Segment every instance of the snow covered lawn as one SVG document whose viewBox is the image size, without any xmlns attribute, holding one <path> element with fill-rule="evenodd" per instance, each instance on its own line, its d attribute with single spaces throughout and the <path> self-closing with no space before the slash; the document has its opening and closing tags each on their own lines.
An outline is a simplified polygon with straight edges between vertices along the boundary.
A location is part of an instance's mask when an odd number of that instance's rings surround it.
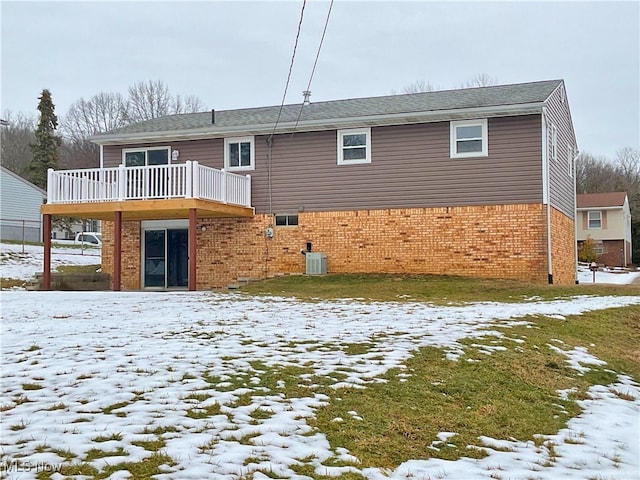
<svg viewBox="0 0 640 480">
<path fill-rule="evenodd" d="M 489 455 L 481 460 L 410 460 L 391 470 L 363 466 L 347 449 L 330 445 L 324 434 L 308 425 L 316 410 L 333 398 L 313 391 L 312 378 L 326 378 L 338 398 L 343 388 L 366 388 L 391 369 L 401 367 L 419 346 L 442 347 L 450 359 L 458 358 L 464 350 L 460 340 L 487 336 L 493 326 L 521 323 L 526 315 L 547 315 L 562 321 L 564 316 L 613 307 L 640 304 L 640 296 L 592 297 L 508 304 L 492 303 L 442 307 L 419 303 L 366 303 L 353 300 L 308 302 L 279 298 L 250 299 L 241 295 L 208 293 L 94 292 L 43 292 L 3 291 L 2 298 L 1 461 L 7 479 L 34 479 L 37 472 L 76 465 L 75 478 L 91 478 L 99 472 L 112 479 L 137 478 L 121 467 L 128 462 L 157 462 L 160 479 L 222 479 L 311 478 L 298 473 L 301 466 L 309 466 L 318 478 L 351 472 L 352 478 L 383 479 L 551 479 L 637 479 L 640 466 L 640 384 L 622 375 L 614 385 L 594 386 L 580 403 L 584 413 L 569 422 L 568 428 L 545 438 L 556 446 L 552 450 L 526 439 L 481 439 Z M 276 370 L 296 367 L 301 369 L 300 382 L 310 387 L 308 395 L 297 398 L 285 395 L 285 382 L 268 376 Z M 567 351 L 557 347 L 574 368 L 583 370 L 602 362 L 589 353 L 589 345 Z M 370 343 L 368 351 L 356 353 L 341 349 L 341 345 Z M 452 432 L 441 432 L 439 438 L 445 442 Z M 58 473 L 51 473 L 54 480 L 64 478 Z"/>
<path fill-rule="evenodd" d="M 0 243 L 0 277 L 21 280 L 28 280 L 33 278 L 36 273 L 43 271 L 44 257 L 43 246 Z M 101 263 L 101 249 L 92 248 L 54 247 L 52 249 L 51 268 L 54 272 L 60 265 L 92 265 Z"/>
</svg>

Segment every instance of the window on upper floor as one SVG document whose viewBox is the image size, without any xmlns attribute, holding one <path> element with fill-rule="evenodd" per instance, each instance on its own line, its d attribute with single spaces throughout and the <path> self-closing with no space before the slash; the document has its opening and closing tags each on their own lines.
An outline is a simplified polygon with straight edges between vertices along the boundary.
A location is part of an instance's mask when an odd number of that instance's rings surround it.
<svg viewBox="0 0 640 480">
<path fill-rule="evenodd" d="M 570 144 L 567 149 L 567 171 L 569 176 L 573 178 L 574 171 L 573 173 L 574 167 L 574 149 Z"/>
<path fill-rule="evenodd" d="M 450 121 L 450 154 L 451 158 L 479 157 L 488 155 L 488 134 L 487 119 L 478 119 L 480 120 Z"/>
<path fill-rule="evenodd" d="M 602 227 L 602 212 L 600 211 L 588 211 L 588 229 L 601 229 Z"/>
<path fill-rule="evenodd" d="M 340 165 L 371 163 L 371 128 L 362 128 L 358 129 L 337 130 L 337 164 Z"/>
<path fill-rule="evenodd" d="M 255 170 L 255 160 L 254 137 L 250 136 L 251 137 L 245 137 L 225 138 L 224 143 L 224 164 L 225 170 L 235 171 L 242 170 Z"/>
<path fill-rule="evenodd" d="M 152 148 L 124 149 L 123 152 L 123 162 L 126 167 L 132 167 L 154 165 L 165 165 L 170 163 L 170 147 L 156 147 Z"/>
</svg>

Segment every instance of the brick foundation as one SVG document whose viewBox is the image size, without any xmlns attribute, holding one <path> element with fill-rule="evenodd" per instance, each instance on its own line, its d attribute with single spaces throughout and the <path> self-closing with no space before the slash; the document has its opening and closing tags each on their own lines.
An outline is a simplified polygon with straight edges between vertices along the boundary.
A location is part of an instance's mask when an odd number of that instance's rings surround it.
<svg viewBox="0 0 640 480">
<path fill-rule="evenodd" d="M 575 226 L 574 221 L 556 209 L 552 208 L 551 214 L 552 247 L 553 283 L 564 285 L 575 284 L 576 276 L 576 255 Z"/>
<path fill-rule="evenodd" d="M 274 238 L 266 239 L 265 230 L 273 221 L 268 215 L 257 215 L 252 218 L 204 218 L 198 220 L 197 239 L 197 289 L 223 288 L 240 277 L 258 279 L 287 274 L 302 274 L 305 269 L 305 257 L 299 252 L 311 241 L 314 252 L 326 252 L 329 273 L 395 273 L 440 274 L 519 279 L 541 283 L 547 283 L 546 214 L 542 204 L 399 209 L 334 212 L 300 212 L 297 227 L 276 227 Z M 575 283 L 573 221 L 554 209 L 552 213 L 554 283 L 563 284 Z M 141 288 L 141 222 L 123 222 L 122 288 L 135 290 Z M 104 221 L 103 272 L 113 272 L 113 223 Z"/>
</svg>

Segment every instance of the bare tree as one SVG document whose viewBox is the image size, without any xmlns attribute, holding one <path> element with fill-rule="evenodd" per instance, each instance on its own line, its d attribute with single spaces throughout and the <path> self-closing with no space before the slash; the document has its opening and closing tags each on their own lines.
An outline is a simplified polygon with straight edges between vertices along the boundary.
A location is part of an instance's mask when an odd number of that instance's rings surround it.
<svg viewBox="0 0 640 480">
<path fill-rule="evenodd" d="M 460 85 L 459 88 L 466 88 L 483 87 L 497 85 L 498 81 L 497 77 L 492 76 L 484 72 L 482 72 L 473 76 L 470 80 L 468 80 Z"/>
<path fill-rule="evenodd" d="M 585 152 L 579 155 L 576 161 L 576 175 L 577 193 L 594 193 L 611 192 L 616 190 L 619 182 L 617 177 L 616 166 L 605 157 L 597 157 Z"/>
<path fill-rule="evenodd" d="M 418 80 L 410 84 L 406 85 L 401 89 L 401 93 L 406 94 L 420 93 L 427 92 L 431 92 L 435 90 L 434 86 L 429 82 L 425 80 Z"/>
<path fill-rule="evenodd" d="M 204 104 L 200 98 L 194 95 L 188 95 L 183 98 L 179 95 L 176 95 L 174 103 L 173 113 L 191 113 L 200 112 L 206 110 Z"/>
<path fill-rule="evenodd" d="M 35 142 L 35 130 L 37 121 L 34 116 L 27 115 L 7 110 L 3 112 L 3 119 L 7 122 L 1 127 L 0 148 L 1 164 L 15 173 L 22 176 L 26 175 L 28 167 L 33 157 L 30 145 Z"/>
<path fill-rule="evenodd" d="M 66 138 L 72 142 L 84 141 L 97 133 L 109 131 L 126 125 L 127 119 L 128 103 L 124 96 L 118 93 L 108 93 L 102 92 L 86 100 L 82 98 L 72 104 L 62 122 L 61 129 Z"/>
<path fill-rule="evenodd" d="M 150 81 L 144 82 L 139 82 L 129 87 L 128 112 L 128 123 L 131 123 L 148 120 L 162 116 L 172 114 L 197 112 L 205 109 L 203 103 L 197 96 L 189 95 L 183 98 L 179 95 L 174 97 L 170 92 L 168 86 L 160 80 Z"/>
<path fill-rule="evenodd" d="M 166 84 L 159 80 L 151 81 L 139 82 L 129 87 L 129 106 L 128 117 L 129 123 L 138 122 L 148 120 L 171 113 L 173 100 Z"/>
</svg>

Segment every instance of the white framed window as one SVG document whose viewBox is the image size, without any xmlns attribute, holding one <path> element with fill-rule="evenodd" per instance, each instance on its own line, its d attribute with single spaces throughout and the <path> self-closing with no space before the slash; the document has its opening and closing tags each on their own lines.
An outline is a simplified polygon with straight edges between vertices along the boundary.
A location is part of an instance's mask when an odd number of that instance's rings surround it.
<svg viewBox="0 0 640 480">
<path fill-rule="evenodd" d="M 450 154 L 451 158 L 459 158 L 488 156 L 488 134 L 487 119 L 482 119 L 478 120 L 450 121 Z"/>
<path fill-rule="evenodd" d="M 275 218 L 275 225 L 278 226 L 297 226 L 298 224 L 298 215 L 296 214 L 294 215 L 276 215 Z"/>
<path fill-rule="evenodd" d="M 588 229 L 601 229 L 602 227 L 602 212 L 600 211 L 588 211 Z"/>
<path fill-rule="evenodd" d="M 253 135 L 248 137 L 243 137 L 225 138 L 224 143 L 224 164 L 225 170 L 235 171 L 240 170 L 255 170 L 255 154 L 254 139 Z"/>
<path fill-rule="evenodd" d="M 155 165 L 165 165 L 171 163 L 170 147 L 166 146 L 161 147 L 123 149 L 122 152 L 123 157 L 122 160 L 125 167 L 131 167 Z"/>
<path fill-rule="evenodd" d="M 371 128 L 362 128 L 358 129 L 337 130 L 337 164 L 340 165 L 371 163 Z"/>
<path fill-rule="evenodd" d="M 551 136 L 550 146 L 551 150 L 551 159 L 554 161 L 558 160 L 557 159 L 557 129 L 555 125 L 551 124 L 550 132 Z"/>
</svg>

